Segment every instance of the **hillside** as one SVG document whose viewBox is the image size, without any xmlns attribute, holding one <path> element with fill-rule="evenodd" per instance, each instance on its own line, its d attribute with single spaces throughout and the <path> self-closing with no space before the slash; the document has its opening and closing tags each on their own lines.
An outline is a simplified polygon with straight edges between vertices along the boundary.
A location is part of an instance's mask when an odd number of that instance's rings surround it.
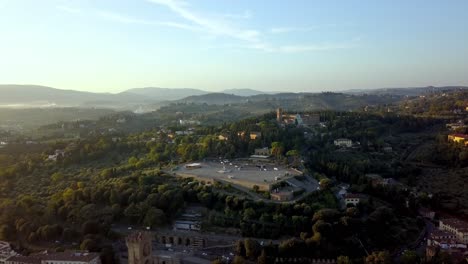
<svg viewBox="0 0 468 264">
<path fill-rule="evenodd" d="M 115 108 L 126 107 L 130 105 L 149 101 L 145 97 L 138 95 L 130 94 L 126 95 L 106 93 L 97 93 L 58 89 L 50 87 L 34 85 L 0 85 L 0 105 L 6 107 L 39 107 L 46 106 L 69 107 L 73 107 L 85 105 L 89 107 L 104 107 Z"/>
<path fill-rule="evenodd" d="M 231 94 L 239 96 L 252 96 L 257 95 L 264 94 L 266 93 L 261 91 L 250 89 L 226 89 L 228 90 L 223 90 L 222 93 L 229 94 Z"/>
<path fill-rule="evenodd" d="M 123 96 L 136 95 L 144 96 L 158 101 L 177 100 L 181 99 L 188 96 L 197 95 L 201 95 L 209 93 L 209 92 L 197 89 L 185 88 L 169 89 L 171 88 L 147 87 L 142 88 L 135 88 L 127 90 L 119 94 Z"/>
<path fill-rule="evenodd" d="M 342 93 L 355 94 L 370 94 L 381 95 L 388 94 L 386 95 L 408 96 L 417 96 L 441 92 L 449 92 L 457 90 L 463 90 L 468 89 L 468 86 L 444 86 L 440 87 L 429 86 L 425 87 L 410 87 L 388 88 L 364 89 L 356 89 L 346 90 Z"/>
</svg>

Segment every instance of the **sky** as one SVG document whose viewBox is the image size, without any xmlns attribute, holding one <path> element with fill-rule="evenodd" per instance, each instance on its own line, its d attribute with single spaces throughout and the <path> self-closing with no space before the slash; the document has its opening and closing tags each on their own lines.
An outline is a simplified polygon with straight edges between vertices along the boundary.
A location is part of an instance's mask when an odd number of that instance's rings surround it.
<svg viewBox="0 0 468 264">
<path fill-rule="evenodd" d="M 137 87 L 194 88 L 212 91 L 220 91 L 226 89 L 247 88 L 265 91 L 285 91 L 310 92 L 389 87 L 468 85 L 468 0 L 437 1 L 433 0 L 344 0 L 340 1 L 328 0 L 120 0 L 0 0 L 0 84 L 38 84 L 57 88 L 99 92 L 117 92 Z"/>
</svg>

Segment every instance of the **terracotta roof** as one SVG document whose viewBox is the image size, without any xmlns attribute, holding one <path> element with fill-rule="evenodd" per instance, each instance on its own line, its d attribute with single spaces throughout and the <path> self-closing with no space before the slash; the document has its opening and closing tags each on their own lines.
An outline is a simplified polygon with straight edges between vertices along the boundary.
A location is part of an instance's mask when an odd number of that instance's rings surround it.
<svg viewBox="0 0 468 264">
<path fill-rule="evenodd" d="M 98 253 L 78 252 L 60 252 L 58 253 L 49 254 L 45 256 L 44 255 L 44 260 L 49 261 L 47 260 L 54 261 L 69 261 L 74 262 L 72 261 L 81 262 L 88 262 L 100 256 L 99 255 Z"/>
<path fill-rule="evenodd" d="M 438 229 L 434 229 L 430 235 L 431 238 L 440 237 L 454 237 L 455 235 L 447 231 L 442 230 Z"/>
<path fill-rule="evenodd" d="M 16 255 L 18 256 L 13 256 L 7 259 L 8 262 L 15 262 L 33 264 L 40 264 L 44 256 L 26 256 Z"/>
<path fill-rule="evenodd" d="M 94 259 L 99 257 L 99 253 L 77 252 L 60 252 L 56 253 L 24 256 L 19 255 L 8 258 L 7 261 L 23 263 L 30 264 L 39 264 L 43 261 L 58 261 L 81 262 L 89 262 Z"/>
<path fill-rule="evenodd" d="M 345 195 L 345 199 L 353 199 L 357 198 L 361 199 L 366 198 L 366 196 L 362 194 L 357 194 L 349 193 Z"/>
<path fill-rule="evenodd" d="M 459 133 L 455 134 L 450 134 L 450 136 L 458 137 L 466 139 L 468 139 L 468 134 L 462 134 Z"/>
</svg>

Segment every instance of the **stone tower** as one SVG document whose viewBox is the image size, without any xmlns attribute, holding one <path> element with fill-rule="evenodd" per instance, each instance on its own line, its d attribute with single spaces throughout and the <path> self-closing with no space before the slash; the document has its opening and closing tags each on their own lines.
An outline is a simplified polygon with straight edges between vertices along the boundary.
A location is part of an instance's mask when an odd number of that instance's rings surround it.
<svg viewBox="0 0 468 264">
<path fill-rule="evenodd" d="M 128 250 L 128 264 L 153 264 L 152 251 L 152 238 L 151 233 L 147 232 L 136 232 L 126 237 L 126 243 Z"/>
<path fill-rule="evenodd" d="M 282 123 L 282 120 L 283 112 L 282 108 L 277 108 L 277 121 L 278 123 Z"/>
</svg>

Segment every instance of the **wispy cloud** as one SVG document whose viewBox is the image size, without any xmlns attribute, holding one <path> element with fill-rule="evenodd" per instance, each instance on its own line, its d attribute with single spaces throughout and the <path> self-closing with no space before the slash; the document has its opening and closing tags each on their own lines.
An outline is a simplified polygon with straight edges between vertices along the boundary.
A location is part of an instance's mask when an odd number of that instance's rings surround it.
<svg viewBox="0 0 468 264">
<path fill-rule="evenodd" d="M 64 5 L 60 5 L 56 7 L 56 8 L 66 12 L 76 14 L 81 13 L 81 9 L 74 7 L 66 6 Z"/>
<path fill-rule="evenodd" d="M 245 10 L 245 11 L 239 14 L 233 14 L 229 13 L 223 14 L 222 15 L 223 18 L 234 19 L 249 19 L 253 17 L 253 15 L 252 11 L 248 10 Z"/>
<path fill-rule="evenodd" d="M 342 49 L 351 47 L 350 43 L 324 44 L 304 44 L 274 45 L 267 40 L 268 34 L 276 34 L 301 31 L 311 31 L 318 27 L 280 27 L 272 28 L 268 31 L 262 32 L 254 28 L 243 28 L 236 25 L 237 20 L 244 19 L 248 19 L 252 17 L 252 12 L 248 10 L 238 14 L 213 14 L 209 15 L 197 12 L 187 2 L 180 0 L 145 0 L 145 1 L 165 7 L 184 20 L 183 22 L 165 21 L 138 18 L 110 11 L 96 10 L 82 10 L 78 8 L 62 5 L 56 8 L 69 13 L 87 13 L 110 21 L 114 21 L 119 23 L 169 27 L 203 33 L 205 35 L 204 39 L 215 39 L 222 37 L 236 40 L 242 44 L 232 43 L 226 46 L 237 48 L 259 50 L 264 52 L 289 53 L 293 53 Z"/>
<path fill-rule="evenodd" d="M 191 9 L 191 6 L 186 2 L 178 0 L 146 0 L 146 1 L 166 7 L 182 18 L 199 27 L 206 33 L 219 36 L 224 36 L 246 42 L 246 45 L 241 45 L 241 47 L 269 52 L 292 53 L 312 51 L 320 51 L 347 48 L 352 46 L 347 43 L 341 44 L 326 44 L 322 45 L 300 44 L 277 46 L 273 45 L 265 40 L 264 36 L 259 30 L 253 29 L 241 29 L 235 26 L 205 15 L 200 14 Z M 308 31 L 316 29 L 316 27 L 282 27 L 280 28 L 272 28 L 269 32 L 274 34 L 291 32 L 296 31 Z M 233 18 L 247 18 L 251 16 L 251 12 L 245 12 L 243 16 L 229 16 Z"/>
<path fill-rule="evenodd" d="M 168 8 L 175 13 L 181 17 L 194 24 L 204 29 L 207 33 L 212 34 L 230 37 L 233 38 L 253 43 L 257 43 L 261 40 L 259 38 L 260 32 L 256 30 L 252 29 L 247 29 L 245 30 L 236 28 L 226 23 L 196 13 L 188 8 L 189 7 L 188 3 L 182 1 L 168 0 L 146 0 L 149 2 L 156 4 L 162 5 Z"/>
<path fill-rule="evenodd" d="M 168 21 L 157 21 L 141 19 L 131 17 L 123 15 L 118 13 L 106 11 L 97 11 L 96 14 L 101 18 L 114 21 L 127 24 L 137 24 L 146 25 L 161 26 L 165 26 L 188 30 L 195 31 L 199 31 L 202 29 L 186 24 Z"/>
<path fill-rule="evenodd" d="M 294 32 L 304 32 L 316 30 L 319 27 L 277 27 L 269 29 L 271 30 L 268 31 L 273 34 L 289 33 Z"/>
<path fill-rule="evenodd" d="M 326 29 L 332 28 L 338 26 L 335 24 L 324 24 L 326 25 L 308 26 L 303 27 L 297 26 L 275 27 L 271 28 L 268 33 L 277 34 L 289 33 L 300 32 L 304 32 L 315 31 L 321 29 L 328 28 Z"/>
<path fill-rule="evenodd" d="M 288 45 L 279 47 L 278 50 L 279 52 L 288 53 L 294 53 L 312 51 L 324 51 L 328 50 L 345 49 L 350 48 L 353 46 L 350 44 L 324 44 L 320 45 Z"/>
</svg>

